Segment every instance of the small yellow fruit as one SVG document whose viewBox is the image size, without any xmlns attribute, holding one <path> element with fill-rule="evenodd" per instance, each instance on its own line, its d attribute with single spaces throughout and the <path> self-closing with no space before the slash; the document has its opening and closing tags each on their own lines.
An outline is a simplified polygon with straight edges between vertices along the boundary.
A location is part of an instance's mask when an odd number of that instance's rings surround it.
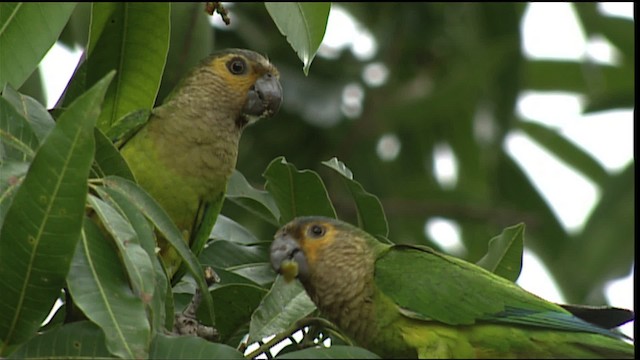
<svg viewBox="0 0 640 360">
<path fill-rule="evenodd" d="M 298 266 L 297 262 L 290 260 L 284 260 L 281 264 L 280 271 L 284 278 L 287 283 L 290 282 L 296 278 L 298 274 Z"/>
</svg>

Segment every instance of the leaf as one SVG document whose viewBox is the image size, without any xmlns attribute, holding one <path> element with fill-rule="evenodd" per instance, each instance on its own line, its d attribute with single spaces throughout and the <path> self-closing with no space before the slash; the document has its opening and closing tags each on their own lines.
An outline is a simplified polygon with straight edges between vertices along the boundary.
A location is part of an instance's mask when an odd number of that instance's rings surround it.
<svg viewBox="0 0 640 360">
<path fill-rule="evenodd" d="M 290 221 L 294 218 L 307 215 L 323 216 L 336 218 L 335 210 L 329 198 L 325 187 L 318 174 L 310 170 L 305 170 L 299 171 L 283 157 L 278 157 L 269 164 L 263 175 L 267 181 L 265 187 L 273 197 L 280 210 L 280 224 L 282 225 Z"/>
<path fill-rule="evenodd" d="M 122 358 L 141 358 L 147 356 L 150 339 L 150 327 L 143 304 L 142 300 L 131 292 L 128 279 L 122 269 L 118 255 L 93 221 L 85 219 L 81 240 L 78 244 L 67 280 L 69 290 L 74 302 L 90 320 L 97 324 L 103 331 L 106 337 L 106 345 L 111 353 Z"/>
<path fill-rule="evenodd" d="M 113 208 L 103 201 L 93 195 L 89 195 L 88 202 L 92 209 L 95 211 L 104 227 L 112 237 L 119 252 L 119 257 L 124 263 L 134 294 L 147 304 L 154 295 L 155 281 L 153 267 L 148 253 L 141 247 L 135 231 L 129 222 L 119 213 Z"/>
<path fill-rule="evenodd" d="M 606 182 L 610 177 L 606 170 L 595 159 L 589 155 L 579 147 L 558 133 L 543 125 L 527 121 L 519 121 L 517 127 L 523 131 L 542 146 L 565 162 L 565 163 L 586 176 L 600 186 Z"/>
<path fill-rule="evenodd" d="M 22 115 L 4 98 L 0 97 L 0 160 L 9 159 L 21 161 L 31 161 L 39 145 L 39 140 L 33 132 L 30 125 Z"/>
<path fill-rule="evenodd" d="M 5 84 L 9 83 L 15 88 L 19 88 L 36 69 L 39 63 L 58 38 L 74 10 L 76 3 L 41 3 L 31 2 L 8 3 L 2 2 L 0 6 L 0 59 L 0 88 L 4 88 Z"/>
<path fill-rule="evenodd" d="M 273 286 L 262 300 L 260 305 L 252 315 L 250 327 L 249 342 L 257 341 L 269 336 L 283 332 L 290 328 L 296 322 L 312 313 L 317 308 L 311 300 L 300 283 L 296 281 L 290 283 L 286 283 L 282 276 L 277 276 Z"/>
<path fill-rule="evenodd" d="M 217 312 L 216 327 L 220 334 L 220 342 L 225 342 L 241 328 L 250 322 L 251 315 L 258 306 L 268 290 L 258 286 L 246 284 L 231 284 L 218 287 L 211 291 L 211 295 L 214 300 L 214 306 L 218 309 L 224 309 Z"/>
<path fill-rule="evenodd" d="M 314 347 L 292 352 L 274 357 L 277 359 L 380 359 L 380 357 L 373 353 L 363 348 L 353 346 L 337 345 L 333 345 L 328 348 Z"/>
<path fill-rule="evenodd" d="M 141 212 L 151 221 L 158 230 L 176 250 L 188 270 L 196 281 L 202 293 L 203 302 L 202 305 L 208 309 L 209 317 L 211 321 L 215 320 L 213 305 L 204 276 L 199 261 L 191 251 L 184 240 L 180 232 L 164 210 L 151 196 L 133 182 L 119 177 L 109 176 L 104 179 L 105 186 L 114 190 L 122 194 L 128 198 L 131 203 L 136 205 Z"/>
<path fill-rule="evenodd" d="M 312 61 L 315 56 L 324 36 L 331 6 L 331 3 L 279 2 L 266 2 L 265 6 L 271 17 L 282 35 L 284 35 L 289 43 L 303 63 L 303 69 L 306 76 Z"/>
<path fill-rule="evenodd" d="M 94 176 L 100 178 L 112 175 L 121 177 L 133 181 L 135 180 L 133 175 L 128 165 L 118 150 L 108 138 L 97 128 L 94 129 L 94 134 L 96 141 L 96 147 L 93 168 Z"/>
<path fill-rule="evenodd" d="M 63 325 L 57 328 L 39 335 L 33 338 L 9 357 L 11 359 L 50 359 L 54 358 L 97 359 L 118 358 L 109 353 L 105 345 L 105 337 L 102 331 L 94 324 L 88 321 L 80 321 Z"/>
<path fill-rule="evenodd" d="M 117 70 L 117 75 L 106 96 L 103 111 L 98 121 L 98 129 L 105 131 L 120 118 L 135 110 L 153 108 L 164 68 L 169 46 L 170 18 L 170 4 L 166 3 L 145 4 L 141 3 L 93 3 L 92 19 L 87 61 L 87 85 L 91 84 L 105 73 L 112 70 Z"/>
<path fill-rule="evenodd" d="M 29 163 L 10 160 L 3 160 L 0 164 L 0 229 L 5 219 L 6 213 L 10 206 L 17 190 L 23 182 L 29 168 Z"/>
<path fill-rule="evenodd" d="M 212 230 L 210 238 L 216 240 L 227 240 L 234 243 L 247 245 L 259 242 L 259 240 L 245 228 L 231 219 L 223 215 L 219 215 Z"/>
<path fill-rule="evenodd" d="M 24 118 L 29 124 L 34 133 L 41 143 L 44 139 L 55 126 L 54 120 L 43 105 L 32 97 L 21 94 L 13 89 L 10 85 L 7 85 L 2 92 L 2 97 L 9 101 Z"/>
<path fill-rule="evenodd" d="M 149 358 L 156 359 L 238 359 L 245 360 L 244 356 L 235 349 L 227 345 L 209 342 L 201 338 L 192 336 L 170 336 L 158 333 L 153 340 L 150 350 Z"/>
<path fill-rule="evenodd" d="M 270 242 L 264 242 L 253 245 L 243 245 L 224 240 L 217 240 L 210 243 L 200 256 L 202 264 L 205 265 L 227 268 L 234 266 L 269 262 L 269 250 Z"/>
<path fill-rule="evenodd" d="M 358 221 L 358 226 L 367 232 L 375 236 L 386 238 L 388 235 L 388 226 L 384 210 L 380 201 L 376 196 L 366 191 L 359 182 L 353 180 L 353 175 L 350 169 L 347 168 L 345 164 L 334 157 L 330 160 L 321 163 L 334 170 L 343 176 L 344 181 L 350 192 L 356 206 L 356 210 Z"/>
<path fill-rule="evenodd" d="M 519 276 L 521 271 L 525 224 L 522 223 L 511 227 L 505 228 L 501 234 L 491 239 L 488 246 L 489 248 L 487 252 L 476 264 L 493 273 L 513 282 L 515 282 Z"/>
<path fill-rule="evenodd" d="M 240 206 L 254 213 L 272 224 L 277 225 L 280 216 L 280 212 L 275 201 L 271 195 L 266 191 L 259 190 L 252 187 L 241 173 L 234 169 L 227 185 L 226 198 Z"/>
<path fill-rule="evenodd" d="M 8 355 L 15 347 L 34 335 L 56 300 L 63 285 L 81 229 L 87 190 L 87 180 L 94 149 L 93 129 L 100 110 L 100 105 L 109 83 L 114 75 L 110 73 L 90 90 L 78 99 L 63 113 L 55 127 L 47 137 L 36 154 L 25 178 L 16 193 L 0 230 L 0 292 L 4 298 L 0 305 L 0 356 Z"/>
</svg>

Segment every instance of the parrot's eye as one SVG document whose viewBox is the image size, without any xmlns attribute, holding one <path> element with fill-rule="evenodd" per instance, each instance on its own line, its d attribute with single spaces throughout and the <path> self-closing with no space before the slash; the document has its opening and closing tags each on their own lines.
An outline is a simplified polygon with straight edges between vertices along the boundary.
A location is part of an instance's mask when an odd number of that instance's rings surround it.
<svg viewBox="0 0 640 360">
<path fill-rule="evenodd" d="M 227 63 L 227 67 L 229 71 L 233 74 L 238 75 L 244 74 L 246 71 L 247 66 L 245 62 L 242 58 L 236 57 L 228 62 Z"/>
<path fill-rule="evenodd" d="M 317 225 L 313 225 L 309 228 L 309 232 L 311 236 L 317 238 L 322 237 L 325 233 L 325 228 L 321 226 L 316 224 Z"/>
</svg>

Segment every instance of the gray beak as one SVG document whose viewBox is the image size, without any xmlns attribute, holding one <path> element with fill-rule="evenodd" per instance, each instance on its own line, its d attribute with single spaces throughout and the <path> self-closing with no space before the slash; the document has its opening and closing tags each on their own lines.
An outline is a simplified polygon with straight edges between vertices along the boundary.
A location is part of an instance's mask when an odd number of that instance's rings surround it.
<svg viewBox="0 0 640 360">
<path fill-rule="evenodd" d="M 306 280 L 309 273 L 306 259 L 297 242 L 289 235 L 281 230 L 277 233 L 273 242 L 272 243 L 270 251 L 270 256 L 271 264 L 274 270 L 279 273 L 281 272 L 281 265 L 284 260 L 294 260 L 298 265 L 298 277 L 302 280 Z"/>
<path fill-rule="evenodd" d="M 267 73 L 257 80 L 248 94 L 247 100 L 243 108 L 243 114 L 254 116 L 259 118 L 274 115 L 279 110 L 283 96 L 281 85 L 277 77 L 269 73 Z"/>
</svg>

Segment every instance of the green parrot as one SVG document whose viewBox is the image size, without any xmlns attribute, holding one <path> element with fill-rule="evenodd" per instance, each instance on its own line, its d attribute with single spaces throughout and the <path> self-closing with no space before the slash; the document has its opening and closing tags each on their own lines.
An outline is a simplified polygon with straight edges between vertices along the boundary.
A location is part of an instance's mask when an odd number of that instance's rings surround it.
<svg viewBox="0 0 640 360">
<path fill-rule="evenodd" d="M 634 346 L 622 340 L 623 335 L 584 321 L 558 305 L 533 295 L 513 283 L 471 263 L 439 253 L 427 247 L 408 245 L 392 245 L 383 243 L 360 229 L 339 220 L 321 217 L 300 217 L 283 226 L 276 234 L 270 252 L 272 267 L 287 279 L 297 277 L 322 314 L 336 325 L 358 345 L 370 350 L 385 358 L 634 358 Z"/>
<path fill-rule="evenodd" d="M 258 119 L 274 115 L 278 110 L 282 101 L 282 90 L 279 80 L 279 71 L 266 58 L 253 51 L 241 49 L 227 49 L 214 53 L 195 66 L 178 84 L 161 106 L 154 108 L 149 119 L 141 129 L 125 141 L 121 148 L 121 152 L 139 185 L 158 201 L 182 233 L 196 255 L 202 250 L 223 204 L 228 179 L 236 165 L 239 139 L 244 128 Z M 181 263 L 179 255 L 165 239 L 159 236 L 158 241 L 161 257 L 169 275 L 175 274 Z"/>
</svg>

